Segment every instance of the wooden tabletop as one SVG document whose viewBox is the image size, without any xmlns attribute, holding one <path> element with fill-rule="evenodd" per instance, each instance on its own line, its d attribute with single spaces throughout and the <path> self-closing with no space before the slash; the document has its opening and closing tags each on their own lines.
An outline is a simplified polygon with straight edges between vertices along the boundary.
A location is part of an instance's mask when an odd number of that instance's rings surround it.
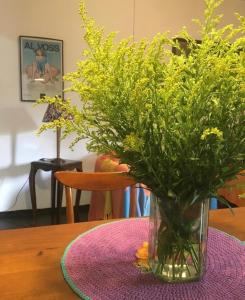
<svg viewBox="0 0 245 300">
<path fill-rule="evenodd" d="M 80 234 L 95 226 L 106 222 L 104 221 L 99 221 L 95 222 L 86 222 L 80 223 L 39 227 L 20 229 L 4 230 L 0 231 L 0 300 L 35 300 L 39 299 L 46 300 L 62 300 L 79 299 L 71 290 L 64 280 L 60 267 L 60 260 L 67 245 L 76 237 Z M 235 215 L 233 216 L 228 209 L 214 210 L 210 212 L 210 226 L 215 227 L 237 237 L 238 238 L 245 241 L 245 207 L 234 209 Z"/>
</svg>

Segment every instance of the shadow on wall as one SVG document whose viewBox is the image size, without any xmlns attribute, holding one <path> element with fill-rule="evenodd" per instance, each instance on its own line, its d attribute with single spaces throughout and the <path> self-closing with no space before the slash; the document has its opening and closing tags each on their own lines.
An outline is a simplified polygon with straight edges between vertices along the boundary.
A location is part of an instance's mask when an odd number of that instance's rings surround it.
<svg viewBox="0 0 245 300">
<path fill-rule="evenodd" d="M 23 184 L 23 180 L 26 180 L 27 175 L 29 172 L 29 164 L 31 157 L 31 153 L 33 153 L 33 142 L 30 137 L 33 136 L 33 132 L 37 127 L 33 120 L 24 108 L 14 108 L 8 107 L 0 109 L 0 143 L 1 147 L 0 154 L 0 190 L 1 198 L 0 211 L 7 210 L 13 206 L 15 202 L 16 195 Z M 28 203 L 29 200 L 26 193 L 25 198 Z"/>
<path fill-rule="evenodd" d="M 24 107 L 14 108 L 9 107 L 0 109 L 0 193 L 1 197 L 0 206 L 0 211 L 24 209 L 31 209 L 28 178 L 30 169 L 30 162 L 43 157 L 51 158 L 50 151 L 55 144 L 52 131 L 48 131 L 44 137 L 37 138 L 36 134 L 37 126 L 29 112 Z M 37 202 L 39 208 L 50 207 L 50 172 L 37 171 L 36 180 Z M 75 151 L 72 158 L 68 158 L 72 153 L 63 153 L 62 158 L 82 160 L 84 171 L 93 171 L 96 158 L 96 154 L 90 153 L 84 153 L 81 148 L 81 152 Z M 83 193 L 81 204 L 90 202 L 90 195 L 87 193 Z M 60 151 L 65 152 L 65 143 L 64 143 Z M 21 190 L 20 194 L 17 193 Z M 40 154 L 40 157 L 36 157 Z"/>
<path fill-rule="evenodd" d="M 0 110 L 0 140 L 3 147 L 1 147 L 0 166 L 1 174 L 4 170 L 8 170 L 10 166 L 19 167 L 26 162 L 29 162 L 30 157 L 30 153 L 23 153 L 22 150 L 29 151 L 33 150 L 33 146 L 28 145 L 26 142 L 26 138 L 28 138 L 28 135 L 33 135 L 33 131 L 37 129 L 37 126 L 29 115 L 24 108 L 4 108 Z M 17 168 L 15 172 L 19 172 Z"/>
</svg>

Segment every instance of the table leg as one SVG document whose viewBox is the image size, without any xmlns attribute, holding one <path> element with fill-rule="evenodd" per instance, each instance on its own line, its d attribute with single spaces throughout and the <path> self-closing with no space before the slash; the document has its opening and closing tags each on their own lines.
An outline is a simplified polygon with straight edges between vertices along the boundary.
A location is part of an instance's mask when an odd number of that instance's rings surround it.
<svg viewBox="0 0 245 300">
<path fill-rule="evenodd" d="M 52 172 L 51 175 L 51 223 L 54 224 L 55 224 L 55 217 L 56 201 L 56 180 L 54 176 L 54 172 Z"/>
<path fill-rule="evenodd" d="M 60 222 L 61 210 L 62 204 L 63 188 L 63 184 L 62 184 L 59 182 L 57 182 L 57 210 L 56 221 L 58 225 Z"/>
<path fill-rule="evenodd" d="M 31 167 L 29 177 L 29 184 L 30 194 L 32 206 L 33 222 L 33 226 L 36 226 L 37 224 L 37 219 L 36 214 L 37 210 L 36 199 L 35 180 L 35 177 L 37 170 L 32 164 Z"/>
</svg>

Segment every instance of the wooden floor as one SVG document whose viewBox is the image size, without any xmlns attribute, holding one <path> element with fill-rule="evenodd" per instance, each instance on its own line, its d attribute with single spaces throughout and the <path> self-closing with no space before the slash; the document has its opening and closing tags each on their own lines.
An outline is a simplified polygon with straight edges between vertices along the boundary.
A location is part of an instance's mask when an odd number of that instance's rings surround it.
<svg viewBox="0 0 245 300">
<path fill-rule="evenodd" d="M 32 210 L 22 210 L 18 211 L 0 212 L 0 230 L 3 229 L 11 229 L 18 228 L 31 227 L 33 226 L 32 217 Z M 49 209 L 40 209 L 38 210 L 37 219 L 37 226 L 51 225 L 51 209 L 47 208 Z M 80 218 L 80 221 L 87 221 L 87 220 L 89 205 L 82 205 L 84 206 L 80 206 L 79 214 Z M 61 224 L 66 222 L 65 212 L 65 208 L 62 208 L 61 220 Z"/>
</svg>

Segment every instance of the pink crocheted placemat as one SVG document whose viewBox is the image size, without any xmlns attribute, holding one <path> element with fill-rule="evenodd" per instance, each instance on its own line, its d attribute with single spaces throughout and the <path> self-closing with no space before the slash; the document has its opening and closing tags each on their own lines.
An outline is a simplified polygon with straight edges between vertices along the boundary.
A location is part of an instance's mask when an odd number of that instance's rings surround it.
<svg viewBox="0 0 245 300">
<path fill-rule="evenodd" d="M 165 283 L 156 278 L 151 273 L 142 273 L 139 269 L 134 266 L 136 250 L 142 245 L 142 242 L 148 240 L 148 219 L 142 219 L 127 219 L 106 224 L 97 227 L 81 235 L 72 242 L 66 249 L 61 262 L 62 269 L 65 279 L 75 293 L 83 299 L 104 300 L 102 299 L 120 300 L 125 299 L 134 300 L 139 299 L 156 300 L 160 299 L 169 300 L 188 300 L 192 299 L 199 300 L 245 300 L 245 247 L 239 240 L 213 228 L 209 228 L 206 273 L 201 281 L 192 283 L 176 284 Z"/>
</svg>

